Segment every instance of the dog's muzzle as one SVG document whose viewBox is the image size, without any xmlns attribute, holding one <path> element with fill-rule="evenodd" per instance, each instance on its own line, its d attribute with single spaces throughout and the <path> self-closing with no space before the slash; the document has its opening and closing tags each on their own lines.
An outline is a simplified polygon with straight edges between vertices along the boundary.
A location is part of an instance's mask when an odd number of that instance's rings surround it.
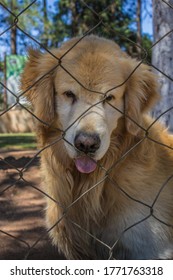
<svg viewBox="0 0 173 280">
<path fill-rule="evenodd" d="M 85 155 L 80 156 L 75 159 L 75 165 L 79 172 L 84 173 L 90 173 L 94 171 L 96 169 L 97 165 L 96 161 L 92 158 L 98 149 L 99 149 L 101 142 L 99 135 L 95 133 L 92 133 L 78 132 L 74 140 L 74 143 L 75 147 L 78 151 L 83 153 Z"/>
</svg>

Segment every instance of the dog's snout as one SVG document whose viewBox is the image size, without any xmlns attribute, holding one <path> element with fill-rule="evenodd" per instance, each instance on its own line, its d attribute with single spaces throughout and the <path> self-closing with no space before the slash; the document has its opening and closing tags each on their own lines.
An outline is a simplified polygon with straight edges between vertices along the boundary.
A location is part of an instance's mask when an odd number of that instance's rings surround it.
<svg viewBox="0 0 173 280">
<path fill-rule="evenodd" d="M 76 136 L 74 142 L 75 147 L 79 150 L 87 154 L 90 153 L 94 153 L 99 149 L 101 141 L 99 135 L 95 133 L 91 134 L 82 132 L 79 132 Z"/>
</svg>

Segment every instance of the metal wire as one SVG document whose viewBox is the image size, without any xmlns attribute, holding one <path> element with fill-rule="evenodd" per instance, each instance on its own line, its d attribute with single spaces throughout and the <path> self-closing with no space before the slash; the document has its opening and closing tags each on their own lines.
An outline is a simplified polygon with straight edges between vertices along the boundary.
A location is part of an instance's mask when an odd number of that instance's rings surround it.
<svg viewBox="0 0 173 280">
<path fill-rule="evenodd" d="M 15 26 L 21 32 L 30 39 L 37 44 L 38 48 L 43 48 L 45 52 L 49 53 L 57 61 L 56 65 L 41 77 L 18 96 L 4 85 L 1 81 L 0 84 L 16 98 L 16 103 L 11 106 L 0 113 L 0 117 L 1 117 L 12 109 L 17 105 L 18 105 L 29 113 L 41 124 L 49 128 L 50 124 L 44 121 L 37 116 L 26 106 L 20 103 L 20 98 L 26 93 L 34 87 L 51 72 L 59 67 L 65 72 L 84 89 L 90 92 L 104 96 L 100 101 L 92 105 L 86 110 L 72 123 L 64 131 L 56 126 L 54 129 L 61 134 L 57 139 L 46 145 L 37 152 L 35 154 L 22 168 L 17 168 L 15 164 L 11 164 L 7 159 L 1 157 L 0 160 L 4 162 L 9 168 L 13 168 L 16 172 L 18 176 L 14 183 L 12 183 L 5 187 L 0 192 L 0 196 L 2 196 L 8 191 L 14 187 L 16 183 L 21 182 L 29 185 L 33 189 L 62 208 L 62 215 L 51 228 L 50 228 L 36 240 L 31 245 L 23 239 L 9 233 L 0 228 L 0 232 L 12 239 L 14 239 L 21 243 L 25 244 L 27 251 L 24 257 L 24 260 L 28 258 L 31 252 L 41 240 L 65 218 L 77 229 L 83 232 L 96 242 L 99 243 L 109 251 L 108 259 L 111 259 L 115 257 L 113 253 L 126 232 L 150 218 L 151 216 L 162 224 L 169 227 L 173 227 L 173 224 L 168 224 L 156 215 L 154 207 L 161 194 L 173 177 L 173 174 L 169 176 L 165 182 L 161 184 L 160 188 L 155 194 L 155 198 L 151 204 L 147 204 L 145 201 L 141 201 L 130 194 L 111 177 L 111 172 L 131 153 L 136 149 L 140 147 L 141 143 L 147 139 L 148 140 L 169 149 L 173 149 L 173 148 L 152 138 L 149 134 L 150 130 L 161 117 L 168 112 L 173 109 L 173 106 L 161 113 L 151 124 L 147 129 L 144 128 L 129 116 L 125 111 L 123 112 L 108 102 L 109 106 L 120 113 L 139 127 L 144 132 L 144 136 L 137 143 L 132 146 L 117 160 L 107 169 L 99 164 L 98 167 L 104 171 L 104 174 L 97 183 L 91 185 L 89 189 L 78 196 L 72 203 L 67 206 L 62 205 L 48 194 L 30 181 L 25 179 L 25 173 L 30 167 L 35 159 L 45 150 L 61 141 L 65 141 L 69 145 L 76 149 L 73 144 L 68 142 L 65 136 L 69 129 L 92 108 L 100 104 L 105 101 L 108 93 L 113 90 L 123 86 L 138 69 L 142 63 L 146 60 L 149 51 L 156 45 L 160 43 L 163 39 L 171 34 L 173 31 L 172 29 L 156 42 L 152 46 L 148 51 L 122 34 L 117 34 L 124 38 L 132 44 L 141 49 L 143 56 L 137 65 L 122 83 L 111 88 L 105 92 L 101 92 L 90 89 L 81 83 L 78 77 L 75 77 L 62 63 L 63 58 L 70 52 L 88 35 L 102 26 L 111 32 L 115 33 L 104 21 L 101 14 L 109 8 L 105 8 L 102 12 L 98 13 L 83 0 L 81 2 L 97 19 L 97 23 L 82 36 L 59 58 L 43 45 L 36 39 L 20 27 L 20 16 L 23 14 L 35 4 L 36 0 L 33 1 L 17 15 L 6 6 L 5 4 L 1 3 L 0 4 L 14 19 L 12 24 L 7 28 L 1 32 L 0 37 Z M 109 181 L 111 186 L 119 190 L 119 192 L 135 203 L 139 204 L 146 208 L 149 212 L 146 216 L 125 228 L 111 246 L 105 243 L 91 232 L 87 230 L 85 225 L 78 224 L 76 221 L 71 220 L 68 216 L 68 212 L 72 208 L 86 195 L 96 188 L 99 188 L 100 186 L 105 180 Z M 173 79 L 155 66 L 148 62 L 148 64 L 164 75 L 173 82 Z M 172 5 L 166 1 L 161 0 L 172 9 Z"/>
</svg>

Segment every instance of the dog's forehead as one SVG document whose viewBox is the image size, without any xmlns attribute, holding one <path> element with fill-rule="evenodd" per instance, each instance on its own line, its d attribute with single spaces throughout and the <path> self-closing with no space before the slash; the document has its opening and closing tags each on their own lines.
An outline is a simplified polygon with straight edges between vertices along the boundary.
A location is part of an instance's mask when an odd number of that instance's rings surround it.
<svg viewBox="0 0 173 280">
<path fill-rule="evenodd" d="M 64 57 L 61 63 L 63 67 L 59 67 L 57 75 L 61 81 L 63 80 L 70 84 L 74 83 L 78 83 L 89 89 L 104 92 L 123 83 L 124 79 L 123 71 L 120 59 L 119 59 L 111 54 L 106 54 L 102 51 L 96 50 L 91 52 L 90 49 L 84 53 L 77 54 L 75 50 L 69 55 Z"/>
</svg>

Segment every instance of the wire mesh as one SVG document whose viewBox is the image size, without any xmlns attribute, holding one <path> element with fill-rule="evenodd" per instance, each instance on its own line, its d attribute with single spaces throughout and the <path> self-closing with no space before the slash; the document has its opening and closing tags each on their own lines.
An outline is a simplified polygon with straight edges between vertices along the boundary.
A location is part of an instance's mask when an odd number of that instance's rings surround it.
<svg viewBox="0 0 173 280">
<path fill-rule="evenodd" d="M 61 141 L 65 142 L 76 150 L 76 147 L 65 138 L 66 132 L 83 116 L 91 109 L 105 101 L 109 92 L 124 85 L 137 70 L 146 59 L 150 50 L 167 36 L 173 32 L 172 29 L 156 42 L 152 45 L 151 49 L 146 50 L 132 41 L 129 42 L 141 49 L 143 54 L 137 65 L 124 81 L 120 84 L 104 92 L 99 92 L 88 88 L 80 82 L 81 81 L 62 64 L 63 58 L 67 56 L 86 36 L 99 29 L 100 26 L 103 26 L 112 32 L 114 32 L 104 21 L 102 18 L 102 13 L 98 13 L 84 1 L 82 1 L 83 5 L 92 12 L 97 19 L 97 23 L 75 42 L 61 57 L 57 57 L 36 39 L 20 27 L 20 16 L 23 14 L 34 5 L 36 1 L 33 1 L 17 15 L 4 4 L 0 3 L 4 10 L 13 16 L 13 23 L 4 30 L 0 35 L 0 37 L 15 26 L 27 37 L 35 42 L 38 47 L 44 49 L 44 51 L 57 60 L 57 64 L 24 91 L 18 96 L 13 92 L 4 84 L 1 81 L 1 86 L 10 92 L 15 98 L 16 102 L 8 108 L 1 112 L 0 117 L 2 116 L 12 109 L 17 105 L 28 112 L 41 124 L 49 127 L 50 124 L 41 119 L 33 113 L 33 111 L 20 102 L 21 97 L 29 91 L 35 86 L 54 69 L 60 68 L 64 71 L 84 89 L 95 94 L 101 94 L 102 98 L 97 103 L 93 104 L 86 110 L 72 123 L 64 131 L 58 127 L 54 128 L 60 132 L 60 136 L 55 140 L 41 148 L 21 167 L 16 167 L 16 162 L 12 163 L 6 158 L 0 157 L 1 169 L 5 165 L 4 170 L 11 169 L 15 170 L 15 178 L 5 185 L 2 181 L 0 195 L 3 200 L 3 195 L 10 190 L 13 189 L 16 184 L 22 183 L 29 186 L 29 188 L 33 189 L 62 208 L 63 213 L 61 217 L 56 219 L 56 223 L 44 232 L 32 242 L 28 242 L 22 235 L 22 230 L 19 238 L 19 234 L 14 234 L 7 231 L 1 226 L 0 231 L 4 236 L 8 236 L 12 241 L 15 239 L 26 247 L 24 258 L 27 259 L 39 242 L 47 237 L 48 233 L 52 231 L 62 220 L 66 218 L 69 224 L 73 225 L 79 232 L 82 232 L 89 236 L 92 241 L 97 243 L 104 247 L 108 250 L 107 258 L 109 259 L 116 258 L 116 247 L 118 246 L 126 232 L 137 226 L 152 217 L 166 227 L 173 227 L 173 224 L 168 224 L 160 217 L 158 217 L 154 207 L 158 200 L 161 194 L 168 184 L 173 178 L 173 174 L 169 176 L 165 182 L 161 184 L 159 189 L 155 194 L 155 198 L 151 204 L 150 204 L 138 199 L 116 182 L 111 176 L 111 172 L 116 170 L 117 166 L 132 152 L 143 143 L 146 139 L 159 145 L 161 145 L 168 149 L 173 149 L 173 148 L 150 137 L 149 131 L 162 116 L 173 109 L 173 107 L 169 108 L 156 118 L 148 128 L 146 129 L 134 120 L 124 111 L 123 112 L 109 103 L 110 106 L 121 113 L 124 117 L 129 119 L 136 124 L 139 128 L 143 130 L 144 134 L 143 138 L 138 141 L 131 147 L 117 160 L 111 165 L 109 169 L 104 169 L 106 168 L 97 162 L 99 168 L 104 171 L 102 176 L 98 182 L 92 185 L 75 199 L 72 203 L 65 207 L 43 190 L 32 182 L 32 178 L 25 177 L 26 172 L 30 170 L 31 165 L 37 160 L 44 150 L 45 150 Z M 95 189 L 100 187 L 105 181 L 109 181 L 111 187 L 116 189 L 131 201 L 144 207 L 148 210 L 148 214 L 134 223 L 125 227 L 122 231 L 118 238 L 113 241 L 112 245 L 106 243 L 98 236 L 87 230 L 87 225 L 82 225 L 73 220 L 68 217 L 68 212 L 85 196 L 86 196 Z M 150 66 L 160 72 L 172 81 L 172 78 L 150 63 Z M 163 1 L 171 9 L 173 8 L 170 3 Z M 123 34 L 119 34 L 124 38 L 129 41 Z"/>
</svg>

